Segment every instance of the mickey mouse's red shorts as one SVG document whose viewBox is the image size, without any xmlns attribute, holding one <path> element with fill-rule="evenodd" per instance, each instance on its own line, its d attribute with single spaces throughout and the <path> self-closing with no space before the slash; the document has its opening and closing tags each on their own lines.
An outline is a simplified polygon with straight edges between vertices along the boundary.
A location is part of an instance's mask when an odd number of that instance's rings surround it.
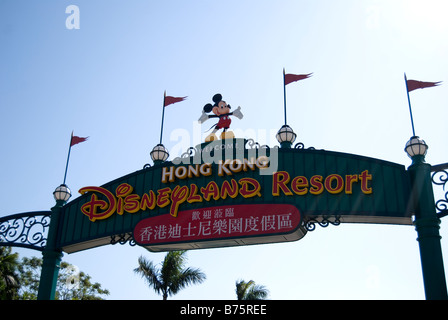
<svg viewBox="0 0 448 320">
<path fill-rule="evenodd" d="M 219 130 L 220 129 L 225 128 L 223 129 L 228 129 L 231 123 L 231 119 L 229 115 L 226 114 L 226 115 L 221 116 L 218 123 L 217 124 L 215 128 Z"/>
</svg>

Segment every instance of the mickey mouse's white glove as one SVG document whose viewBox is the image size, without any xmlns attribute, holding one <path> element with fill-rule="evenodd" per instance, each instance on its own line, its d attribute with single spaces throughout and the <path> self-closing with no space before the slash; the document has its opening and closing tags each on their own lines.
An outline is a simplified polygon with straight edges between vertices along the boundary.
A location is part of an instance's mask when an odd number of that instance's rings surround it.
<svg viewBox="0 0 448 320">
<path fill-rule="evenodd" d="M 243 117 L 243 115 L 241 111 L 239 110 L 241 110 L 240 105 L 234 112 L 233 110 L 233 115 L 239 119 L 242 119 Z"/>
<path fill-rule="evenodd" d="M 198 120 L 199 123 L 201 124 L 207 120 L 209 119 L 209 118 L 205 111 L 203 111 L 201 116 Z"/>
</svg>

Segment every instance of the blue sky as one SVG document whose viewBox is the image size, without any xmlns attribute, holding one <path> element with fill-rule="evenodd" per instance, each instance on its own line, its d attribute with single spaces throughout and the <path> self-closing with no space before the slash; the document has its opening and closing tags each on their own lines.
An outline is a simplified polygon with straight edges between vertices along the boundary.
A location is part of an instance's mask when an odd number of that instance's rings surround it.
<svg viewBox="0 0 448 320">
<path fill-rule="evenodd" d="M 186 101 L 166 108 L 163 142 L 171 153 L 170 160 L 203 140 L 202 134 L 212 125 L 207 122 L 200 129 L 196 123 L 203 107 L 218 91 L 231 106 L 240 106 L 245 118 L 231 122 L 237 137 L 251 138 L 263 144 L 276 145 L 275 133 L 283 123 L 283 97 L 282 68 L 288 73 L 314 73 L 313 77 L 287 86 L 288 123 L 298 135 L 297 141 L 316 148 L 363 155 L 410 166 L 410 160 L 402 149 L 412 135 L 403 72 L 411 79 L 426 81 L 447 81 L 448 4 L 443 1 L 386 0 L 248 1 L 64 1 L 43 1 L 3 0 L 0 4 L 0 184 L 1 216 L 50 208 L 55 204 L 51 193 L 62 182 L 70 134 L 89 137 L 89 141 L 73 147 L 67 181 L 75 199 L 78 189 L 87 186 L 98 186 L 139 169 L 151 162 L 149 152 L 159 141 L 163 92 L 175 96 L 188 96 Z M 252 279 L 270 290 L 272 299 L 424 299 L 424 294 L 416 232 L 412 226 L 343 225 L 336 227 L 320 228 L 294 243 L 194 251 L 188 253 L 190 266 L 201 268 L 207 275 L 206 283 L 183 290 L 175 299 L 234 299 L 235 280 Z M 133 271 L 140 255 L 159 262 L 165 254 L 149 254 L 142 248 L 116 245 L 103 247 L 63 256 L 65 260 L 75 265 L 111 291 L 110 299 L 159 299 Z M 440 87 L 413 91 L 411 97 L 416 131 L 430 146 L 426 160 L 433 165 L 448 162 L 444 121 L 448 115 L 448 90 L 444 82 Z M 80 11 L 80 29 L 66 29 L 66 7 L 76 4 Z M 448 265 L 446 220 L 441 223 L 443 254 Z M 23 255 L 41 255 L 29 250 L 18 250 Z"/>
</svg>

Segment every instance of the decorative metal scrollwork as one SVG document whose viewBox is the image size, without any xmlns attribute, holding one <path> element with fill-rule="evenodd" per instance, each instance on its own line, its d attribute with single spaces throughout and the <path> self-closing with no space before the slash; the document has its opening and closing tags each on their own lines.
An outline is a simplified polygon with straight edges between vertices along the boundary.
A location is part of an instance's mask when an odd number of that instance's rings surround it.
<svg viewBox="0 0 448 320">
<path fill-rule="evenodd" d="M 256 142 L 252 139 L 246 139 L 245 146 L 246 149 L 265 149 L 270 150 L 271 148 L 267 145 L 261 145 L 257 142 Z M 273 148 L 278 148 L 278 146 L 274 146 Z"/>
<path fill-rule="evenodd" d="M 0 218 L 0 246 L 12 246 L 23 247 L 43 251 L 47 241 L 48 228 L 49 229 L 51 218 L 51 211 L 46 211 L 44 212 L 35 212 L 18 214 Z"/>
<path fill-rule="evenodd" d="M 127 243 L 128 241 L 130 246 L 135 246 L 136 244 L 135 239 L 134 241 L 133 234 L 131 233 L 126 233 L 124 234 L 120 234 L 111 236 L 110 244 L 114 245 L 118 243 L 119 244 L 123 245 Z"/>
<path fill-rule="evenodd" d="M 252 149 L 261 147 L 260 146 L 260 145 L 257 141 L 256 143 L 253 139 L 247 139 L 245 144 L 245 148 L 248 149 Z"/>
<path fill-rule="evenodd" d="M 432 176 L 431 176 L 433 184 L 438 186 L 442 186 L 443 191 L 445 191 L 445 187 L 448 185 L 448 171 L 445 169 L 448 169 L 448 163 L 444 164 L 438 165 L 432 167 Z M 444 195 L 444 198 L 437 200 L 435 204 L 436 208 L 437 216 L 442 217 L 448 215 L 448 191 L 446 191 Z"/>
<path fill-rule="evenodd" d="M 177 157 L 172 160 L 172 163 L 176 165 L 181 164 L 181 163 L 188 164 L 190 163 L 190 159 L 193 158 L 193 161 L 197 160 L 196 161 L 200 160 L 202 152 L 201 149 L 200 149 L 193 147 L 189 147 L 186 152 L 182 153 L 180 157 Z"/>
<path fill-rule="evenodd" d="M 198 153 L 200 152 L 197 148 L 193 147 L 189 147 L 186 152 L 184 152 L 181 156 L 181 158 L 188 158 L 193 157 Z"/>
<path fill-rule="evenodd" d="M 329 217 L 323 216 L 325 217 L 319 218 L 306 217 L 303 222 L 304 228 L 308 231 L 314 231 L 316 228 L 316 224 L 324 228 L 328 227 L 330 224 L 334 226 L 338 226 L 341 224 L 340 217 L 341 216 L 333 216 Z"/>
<path fill-rule="evenodd" d="M 294 146 L 294 149 L 305 149 L 305 145 L 301 142 L 297 142 Z M 309 147 L 308 150 L 317 150 L 313 147 Z"/>
</svg>

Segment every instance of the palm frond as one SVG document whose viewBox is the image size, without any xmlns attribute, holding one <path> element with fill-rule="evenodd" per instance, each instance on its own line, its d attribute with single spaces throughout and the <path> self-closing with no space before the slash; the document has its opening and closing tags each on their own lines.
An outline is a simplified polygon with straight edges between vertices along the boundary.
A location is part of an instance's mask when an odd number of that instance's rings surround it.
<svg viewBox="0 0 448 320">
<path fill-rule="evenodd" d="M 171 284 L 170 289 L 170 290 L 172 294 L 176 294 L 179 290 L 183 289 L 193 284 L 199 284 L 203 282 L 206 278 L 206 275 L 199 269 L 185 268 L 187 269 L 182 270 L 175 279 L 174 278 Z"/>
<path fill-rule="evenodd" d="M 256 285 L 254 281 L 252 280 L 246 282 L 243 280 L 238 280 L 236 283 L 236 289 L 237 299 L 240 300 L 261 300 L 266 299 L 269 293 L 269 292 L 264 286 L 260 285 Z"/>
<path fill-rule="evenodd" d="M 262 285 L 253 285 L 249 290 L 249 291 L 246 296 L 246 299 L 244 300 L 262 300 L 266 299 L 269 293 L 269 291 Z"/>
<path fill-rule="evenodd" d="M 142 276 L 143 279 L 147 282 L 149 286 L 153 287 L 153 288 L 157 294 L 159 294 L 164 291 L 163 290 L 163 282 L 159 280 L 158 274 L 159 276 L 159 271 L 157 267 L 154 265 L 152 261 L 148 261 L 143 256 L 139 256 L 138 262 L 139 266 L 138 267 L 134 269 L 134 272 Z"/>
</svg>

